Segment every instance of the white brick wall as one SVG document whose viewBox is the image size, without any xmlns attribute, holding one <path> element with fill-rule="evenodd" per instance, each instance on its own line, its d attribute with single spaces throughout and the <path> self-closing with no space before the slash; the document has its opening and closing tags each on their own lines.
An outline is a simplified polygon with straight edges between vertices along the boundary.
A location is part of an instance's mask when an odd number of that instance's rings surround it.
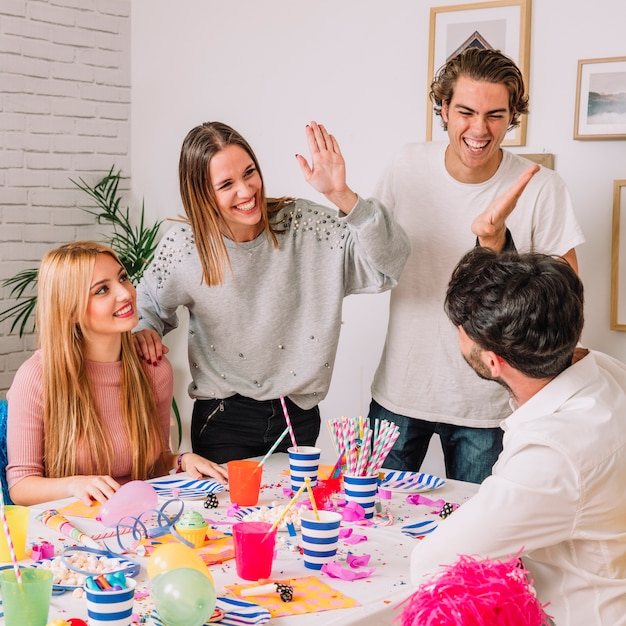
<svg viewBox="0 0 626 626">
<path fill-rule="evenodd" d="M 92 217 L 79 207 L 89 205 L 88 198 L 70 182 L 70 178 L 96 182 L 114 165 L 126 176 L 130 176 L 130 0 L 3 0 L 0 4 L 0 282 L 24 269 L 36 267 L 42 255 L 50 248 L 70 240 L 98 237 Z M 31 334 L 22 338 L 9 333 L 10 321 L 0 323 L 0 397 L 4 397 L 16 370 L 36 346 L 36 339 Z M 0 311 L 12 305 L 7 287 L 0 290 Z"/>
</svg>

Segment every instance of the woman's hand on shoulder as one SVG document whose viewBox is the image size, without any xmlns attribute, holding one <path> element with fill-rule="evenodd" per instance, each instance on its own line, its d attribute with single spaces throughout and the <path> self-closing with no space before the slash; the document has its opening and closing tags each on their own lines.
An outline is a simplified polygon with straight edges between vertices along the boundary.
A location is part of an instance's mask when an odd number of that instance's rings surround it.
<svg viewBox="0 0 626 626">
<path fill-rule="evenodd" d="M 144 329 L 133 334 L 134 343 L 139 356 L 149 363 L 156 366 L 163 356 L 169 352 L 169 348 L 163 344 L 162 339 L 158 333 L 154 330 Z"/>
<path fill-rule="evenodd" d="M 191 477 L 198 480 L 204 476 L 210 476 L 222 484 L 227 484 L 227 470 L 226 468 L 199 455 L 194 453 L 185 453 L 181 461 L 181 469 L 187 473 Z"/>
<path fill-rule="evenodd" d="M 104 475 L 100 476 L 96 475 L 78 475 L 72 477 L 69 484 L 71 495 L 81 500 L 84 504 L 89 506 L 95 501 L 103 503 L 112 497 L 121 485 L 111 477 Z"/>
</svg>

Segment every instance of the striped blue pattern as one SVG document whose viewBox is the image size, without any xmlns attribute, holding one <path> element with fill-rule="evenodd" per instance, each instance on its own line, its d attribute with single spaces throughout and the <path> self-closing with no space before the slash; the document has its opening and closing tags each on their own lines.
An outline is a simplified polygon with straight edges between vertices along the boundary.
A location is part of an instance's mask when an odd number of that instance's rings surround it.
<svg viewBox="0 0 626 626">
<path fill-rule="evenodd" d="M 301 541 L 311 544 L 319 545 L 330 544 L 336 544 L 338 541 L 338 537 L 337 533 L 327 537 L 315 537 L 307 536 Z"/>
<path fill-rule="evenodd" d="M 327 550 L 314 550 L 308 547 L 307 543 L 303 543 L 303 548 L 304 558 L 305 564 L 312 561 L 307 557 L 317 558 L 327 560 L 336 555 L 336 544 L 334 548 Z M 335 540 L 335 544 L 337 543 Z"/>
<path fill-rule="evenodd" d="M 305 483 L 305 477 L 309 477 L 311 481 L 311 486 L 317 485 L 317 477 L 320 459 L 321 450 L 317 447 L 305 446 L 300 446 L 296 452 L 292 447 L 288 450 L 291 485 L 292 490 L 296 491 Z"/>
<path fill-rule="evenodd" d="M 444 480 L 436 476 L 424 473 L 403 471 L 385 471 L 385 477 L 379 483 L 380 488 L 398 492 L 415 493 L 430 491 L 439 488 L 445 484 Z"/>
<path fill-rule="evenodd" d="M 177 498 L 185 500 L 203 499 L 212 493 L 218 493 L 224 491 L 224 486 L 216 481 L 210 480 L 203 480 L 172 478 L 159 478 L 148 481 L 155 489 L 159 497 L 166 498 Z"/>
<path fill-rule="evenodd" d="M 320 570 L 322 566 L 333 558 L 336 554 L 336 546 L 332 549 L 323 551 L 311 550 L 305 542 L 302 543 L 304 566 L 309 569 Z"/>
<path fill-rule="evenodd" d="M 409 525 L 401 527 L 401 532 L 406 535 L 413 537 L 420 537 L 430 533 L 434 531 L 438 527 L 438 523 L 434 520 L 427 520 Z"/>
<path fill-rule="evenodd" d="M 338 529 L 340 525 L 340 521 L 329 521 L 327 522 L 315 520 L 310 520 L 303 517 L 301 519 L 301 525 L 305 530 L 308 529 L 319 531 L 321 530 L 324 531 L 334 530 Z"/>
<path fill-rule="evenodd" d="M 347 473 L 344 477 L 344 492 L 347 501 L 357 502 L 364 510 L 365 519 L 373 518 L 374 514 L 375 504 L 378 487 L 378 476 L 352 476 Z"/>
<path fill-rule="evenodd" d="M 264 624 L 270 620 L 271 616 L 270 612 L 265 608 L 255 604 L 232 598 L 219 597 L 216 602 L 216 606 L 225 612 L 224 618 L 217 623 L 221 626 L 245 626 L 260 625 Z M 166 626 L 159 617 L 157 612 L 154 609 L 150 618 L 153 626 Z"/>
<path fill-rule="evenodd" d="M 87 604 L 87 612 L 90 626 L 128 626 L 133 611 L 135 590 L 136 584 L 134 580 L 127 580 L 128 588 L 120 591 L 97 591 L 85 588 Z"/>
</svg>

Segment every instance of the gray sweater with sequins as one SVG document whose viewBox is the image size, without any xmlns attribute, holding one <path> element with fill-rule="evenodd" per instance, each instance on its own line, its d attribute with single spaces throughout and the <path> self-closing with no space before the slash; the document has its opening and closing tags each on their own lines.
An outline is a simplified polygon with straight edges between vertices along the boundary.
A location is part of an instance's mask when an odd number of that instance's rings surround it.
<svg viewBox="0 0 626 626">
<path fill-rule="evenodd" d="M 188 355 L 192 380 L 188 389 L 192 398 L 206 399 L 227 398 L 237 393 L 258 400 L 274 399 L 284 394 L 304 409 L 312 408 L 326 396 L 330 383 L 340 331 L 343 298 L 351 294 L 380 293 L 395 286 L 409 254 L 408 237 L 378 201 L 359 199 L 355 208 L 347 215 L 303 199 L 285 207 L 279 214 L 278 249 L 263 232 L 255 240 L 238 244 L 225 238 L 232 267 L 221 286 L 206 287 L 202 279 L 202 269 L 190 227 L 185 224 L 175 225 L 164 235 L 151 265 L 146 271 L 137 291 L 140 322 L 136 330 L 153 329 L 163 336 L 178 325 L 177 307 L 187 307 L 189 314 Z"/>
</svg>

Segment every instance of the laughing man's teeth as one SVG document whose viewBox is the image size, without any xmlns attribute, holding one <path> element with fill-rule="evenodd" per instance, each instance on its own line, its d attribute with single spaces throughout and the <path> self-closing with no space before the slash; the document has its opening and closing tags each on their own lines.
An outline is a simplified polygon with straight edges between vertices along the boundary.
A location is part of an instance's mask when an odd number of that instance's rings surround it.
<svg viewBox="0 0 626 626">
<path fill-rule="evenodd" d="M 239 210 L 246 211 L 252 209 L 255 205 L 255 198 L 252 198 L 250 201 L 244 204 L 236 205 L 235 208 Z"/>
<path fill-rule="evenodd" d="M 487 146 L 488 142 L 487 141 L 483 142 L 478 142 L 465 138 L 464 140 L 469 147 L 475 149 L 481 149 Z"/>
</svg>

